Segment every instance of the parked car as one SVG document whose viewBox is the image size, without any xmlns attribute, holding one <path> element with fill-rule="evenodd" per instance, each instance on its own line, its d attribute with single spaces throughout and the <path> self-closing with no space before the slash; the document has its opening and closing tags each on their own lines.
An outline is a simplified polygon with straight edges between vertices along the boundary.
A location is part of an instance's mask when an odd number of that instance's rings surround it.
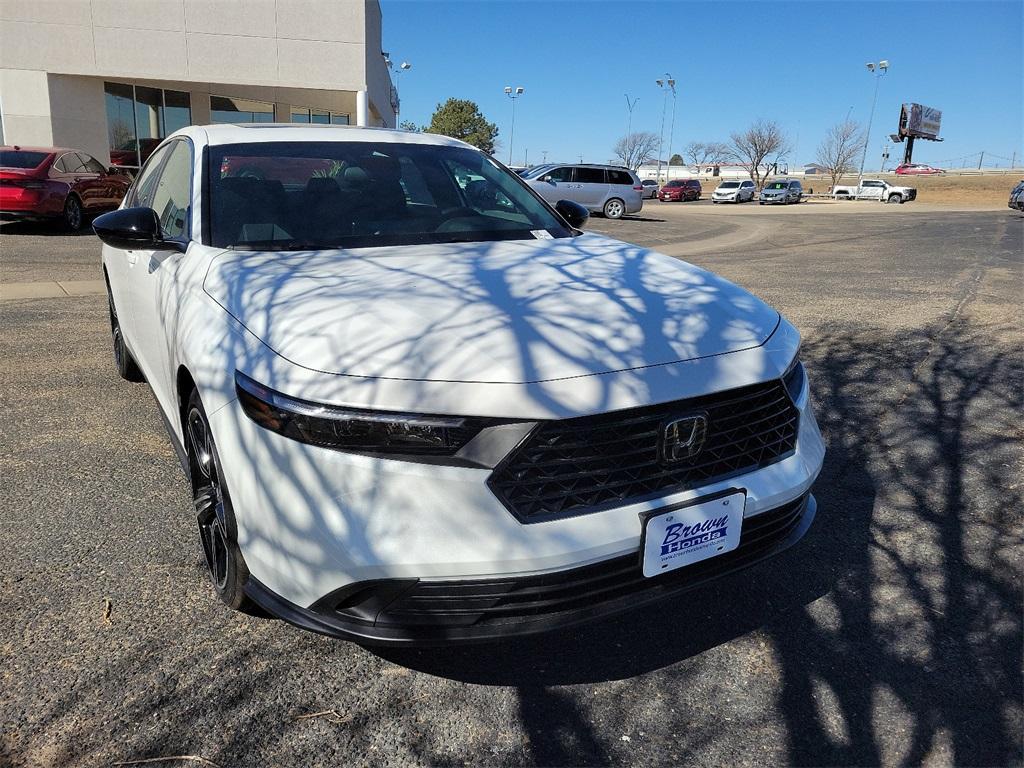
<svg viewBox="0 0 1024 768">
<path fill-rule="evenodd" d="M 561 200 L 570 200 L 586 207 L 589 211 L 603 214 L 607 218 L 617 219 L 624 215 L 641 212 L 643 205 L 643 186 L 635 173 L 623 167 L 594 165 L 564 165 L 548 164 L 531 169 L 523 177 L 524 181 L 552 205 Z"/>
<path fill-rule="evenodd" d="M 892 185 L 882 179 L 863 179 L 859 188 L 855 185 L 836 185 L 831 192 L 836 199 L 862 199 L 883 201 L 889 203 L 904 203 L 915 199 L 917 192 L 915 188 Z"/>
<path fill-rule="evenodd" d="M 1008 203 L 1008 208 L 1024 211 L 1024 180 L 1022 180 L 1012 189 L 1010 195 Z"/>
<path fill-rule="evenodd" d="M 579 229 L 588 214 L 583 206 L 561 199 L 553 208 L 500 164 L 476 148 L 444 136 L 358 128 L 218 125 L 184 128 L 165 141 L 142 170 L 122 208 L 95 220 L 109 300 L 114 363 L 125 379 L 149 382 L 191 487 L 195 520 L 214 590 L 230 607 L 256 605 L 303 628 L 371 643 L 452 643 L 533 633 L 582 622 L 659 600 L 773 555 L 803 537 L 816 513 L 811 487 L 822 466 L 824 447 L 811 409 L 798 331 L 775 310 L 734 284 L 676 259 Z M 221 174 L 235 156 L 300 160 L 327 159 L 338 174 L 312 176 L 303 184 Z M 459 177 L 489 185 L 496 209 L 474 206 Z"/>
<path fill-rule="evenodd" d="M 895 174 L 900 175 L 933 175 L 946 174 L 945 170 L 933 167 L 923 164 L 900 164 L 895 169 Z"/>
<path fill-rule="evenodd" d="M 659 199 L 664 202 L 677 201 L 691 201 L 700 199 L 702 191 L 701 182 L 697 179 L 669 180 L 661 189 L 659 193 Z"/>
<path fill-rule="evenodd" d="M 0 217 L 5 219 L 62 221 L 68 229 L 79 230 L 86 218 L 118 207 L 132 182 L 128 176 L 107 169 L 93 157 L 79 150 L 51 147 L 40 148 L 3 145 L 0 149 Z"/>
<path fill-rule="evenodd" d="M 801 182 L 796 179 L 778 179 L 767 183 L 763 188 L 759 197 L 759 204 L 792 204 L 801 202 L 803 198 L 803 191 Z"/>
<path fill-rule="evenodd" d="M 653 199 L 657 198 L 659 190 L 659 185 L 657 181 L 652 179 L 644 179 L 641 183 L 643 187 L 642 196 L 645 199 Z"/>
<path fill-rule="evenodd" d="M 713 203 L 726 202 L 730 202 L 739 203 L 753 200 L 756 193 L 756 188 L 753 182 L 749 180 L 744 180 L 740 181 L 722 181 L 712 194 L 711 198 Z"/>
</svg>

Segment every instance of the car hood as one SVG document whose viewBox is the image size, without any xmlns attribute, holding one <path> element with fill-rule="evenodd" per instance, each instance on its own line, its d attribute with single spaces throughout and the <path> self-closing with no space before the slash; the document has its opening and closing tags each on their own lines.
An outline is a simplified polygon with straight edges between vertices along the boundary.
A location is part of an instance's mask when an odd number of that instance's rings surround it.
<svg viewBox="0 0 1024 768">
<path fill-rule="evenodd" d="M 780 322 L 778 313 L 746 291 L 706 271 L 670 257 L 600 236 L 587 234 L 572 238 L 428 245 L 334 251 L 274 252 L 224 251 L 213 259 L 203 287 L 208 294 L 266 345 L 291 362 L 316 371 L 362 377 L 492 383 L 526 383 L 593 375 L 682 361 L 748 349 L 763 344 Z"/>
<path fill-rule="evenodd" d="M 739 190 L 738 186 L 734 188 L 717 188 L 714 194 L 725 195 L 736 194 Z"/>
</svg>

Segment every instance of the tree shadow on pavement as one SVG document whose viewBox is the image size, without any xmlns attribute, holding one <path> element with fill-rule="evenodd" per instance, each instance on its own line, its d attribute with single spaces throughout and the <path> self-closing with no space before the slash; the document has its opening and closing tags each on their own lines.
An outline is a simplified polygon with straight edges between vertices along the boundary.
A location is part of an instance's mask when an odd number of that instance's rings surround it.
<svg viewBox="0 0 1024 768">
<path fill-rule="evenodd" d="M 812 390 L 829 453 L 816 489 L 819 515 L 806 539 L 779 557 L 686 594 L 681 599 L 579 629 L 494 646 L 378 652 L 395 663 L 457 681 L 516 687 L 524 729 L 531 735 L 531 759 L 538 764 L 602 764 L 611 758 L 598 744 L 585 699 L 560 686 L 625 679 L 661 670 L 666 688 L 699 684 L 703 652 L 757 630 L 766 638 L 780 674 L 776 702 L 761 702 L 784 726 L 789 762 L 800 765 L 916 764 L 936 755 L 955 764 L 991 765 L 1021 762 L 1021 603 L 1019 550 L 1021 518 L 1019 427 L 1024 377 L 1019 350 L 961 321 L 951 321 L 909 336 L 884 336 L 876 329 L 826 331 L 804 346 Z M 660 712 L 670 725 L 685 728 L 685 716 Z"/>
</svg>

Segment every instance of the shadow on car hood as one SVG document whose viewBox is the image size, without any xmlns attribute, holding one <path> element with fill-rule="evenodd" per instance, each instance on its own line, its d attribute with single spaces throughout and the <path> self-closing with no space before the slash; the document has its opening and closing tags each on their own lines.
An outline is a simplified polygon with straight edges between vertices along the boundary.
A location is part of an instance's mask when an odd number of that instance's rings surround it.
<svg viewBox="0 0 1024 768">
<path fill-rule="evenodd" d="M 527 383 L 598 374 L 695 359 L 760 346 L 780 322 L 778 313 L 744 290 L 708 272 L 678 260 L 597 235 L 582 235 L 575 238 L 411 246 L 347 250 L 290 252 L 226 251 L 214 259 L 204 285 L 208 294 L 275 352 L 299 366 L 324 372 L 374 378 L 493 383 Z"/>
</svg>

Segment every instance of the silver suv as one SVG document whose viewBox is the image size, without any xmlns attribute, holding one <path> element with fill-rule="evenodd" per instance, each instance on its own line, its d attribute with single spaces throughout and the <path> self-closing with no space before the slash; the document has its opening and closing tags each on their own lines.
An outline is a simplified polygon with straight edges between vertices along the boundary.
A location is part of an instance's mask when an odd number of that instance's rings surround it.
<svg viewBox="0 0 1024 768">
<path fill-rule="evenodd" d="M 625 214 L 637 213 L 642 210 L 644 189 L 638 177 L 630 170 L 622 167 L 595 165 L 565 165 L 549 164 L 530 169 L 523 177 L 525 182 L 552 205 L 561 200 L 569 200 L 582 205 L 592 212 L 601 213 L 608 218 L 618 219 Z"/>
<path fill-rule="evenodd" d="M 803 197 L 802 183 L 795 179 L 777 179 L 766 184 L 759 195 L 759 204 L 776 203 L 788 204 L 801 202 Z"/>
</svg>

